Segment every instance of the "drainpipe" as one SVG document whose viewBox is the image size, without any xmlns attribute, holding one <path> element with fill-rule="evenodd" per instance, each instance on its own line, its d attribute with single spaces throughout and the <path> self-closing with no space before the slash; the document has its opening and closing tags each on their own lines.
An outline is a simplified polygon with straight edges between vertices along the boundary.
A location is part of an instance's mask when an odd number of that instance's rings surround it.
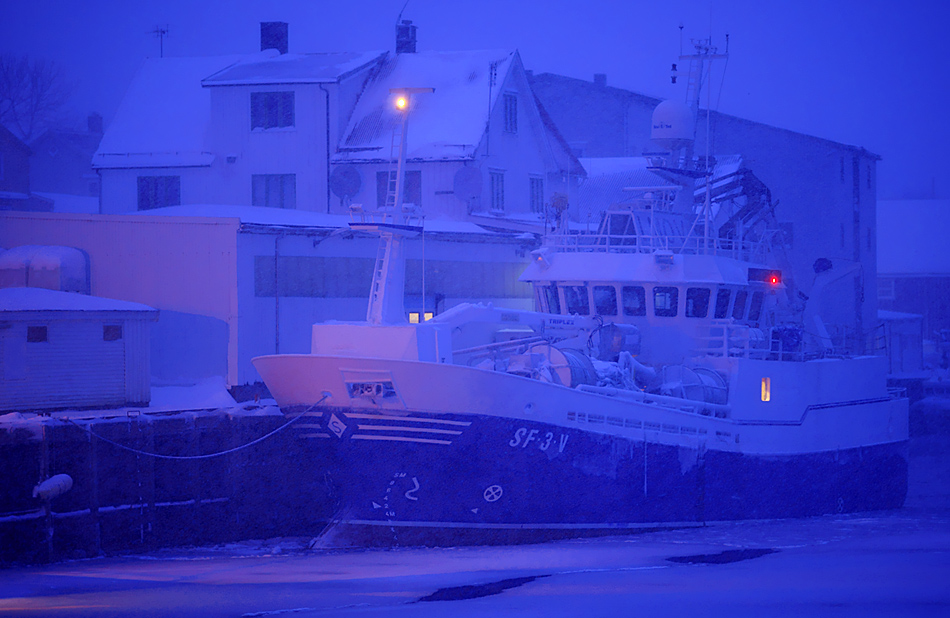
<svg viewBox="0 0 950 618">
<path fill-rule="evenodd" d="M 329 183 L 330 169 L 329 155 L 330 151 L 330 121 L 329 102 L 330 104 L 329 91 L 321 83 L 317 85 L 325 93 L 325 112 L 326 134 L 325 146 L 326 156 L 326 175 L 325 179 L 327 208 L 327 214 L 330 214 L 330 201 L 331 199 Z"/>
</svg>

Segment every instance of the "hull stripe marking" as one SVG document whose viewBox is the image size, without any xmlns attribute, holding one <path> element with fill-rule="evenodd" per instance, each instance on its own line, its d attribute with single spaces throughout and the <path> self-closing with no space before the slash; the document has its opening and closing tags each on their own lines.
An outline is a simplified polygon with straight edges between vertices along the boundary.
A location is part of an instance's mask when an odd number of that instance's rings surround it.
<svg viewBox="0 0 950 618">
<path fill-rule="evenodd" d="M 420 438 L 412 438 L 397 436 L 367 435 L 354 434 L 351 439 L 373 440 L 394 441 L 437 444 L 450 445 L 452 441 L 434 439 Z"/>
<path fill-rule="evenodd" d="M 346 418 L 377 420 L 385 420 L 409 422 L 417 422 L 443 424 L 468 427 L 472 422 L 457 421 L 440 419 L 429 419 L 412 417 L 390 416 L 375 414 L 345 413 Z"/>
<path fill-rule="evenodd" d="M 455 435 L 462 435 L 461 431 L 427 428 L 409 427 L 405 427 L 394 425 L 365 425 L 359 424 L 357 429 L 364 430 L 395 431 L 433 433 Z"/>
<path fill-rule="evenodd" d="M 330 438 L 331 436 L 326 433 L 304 433 L 306 434 L 301 434 L 297 437 L 304 438 Z"/>
</svg>

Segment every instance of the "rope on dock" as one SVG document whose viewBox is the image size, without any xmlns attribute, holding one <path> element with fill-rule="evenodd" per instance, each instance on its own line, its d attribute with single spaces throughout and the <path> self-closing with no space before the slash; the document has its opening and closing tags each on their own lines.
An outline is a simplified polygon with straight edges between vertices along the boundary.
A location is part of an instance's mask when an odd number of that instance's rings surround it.
<svg viewBox="0 0 950 618">
<path fill-rule="evenodd" d="M 176 460 L 193 460 L 208 459 L 225 455 L 247 448 L 275 435 L 285 429 L 322 403 L 329 397 L 331 393 L 325 392 L 319 400 L 299 414 L 291 419 L 281 426 L 262 436 L 248 443 L 220 452 L 202 455 L 186 456 L 165 455 L 139 450 L 104 437 L 94 432 L 90 429 L 68 418 L 63 418 L 64 421 L 74 425 L 89 434 L 118 448 L 137 454 L 161 459 Z"/>
</svg>

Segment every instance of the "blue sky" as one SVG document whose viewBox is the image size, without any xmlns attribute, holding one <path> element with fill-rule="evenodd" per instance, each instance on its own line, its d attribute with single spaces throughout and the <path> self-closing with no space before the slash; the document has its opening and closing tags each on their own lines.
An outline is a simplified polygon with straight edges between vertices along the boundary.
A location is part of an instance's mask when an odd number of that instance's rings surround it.
<svg viewBox="0 0 950 618">
<path fill-rule="evenodd" d="M 721 50 L 730 34 L 730 56 L 724 75 L 715 75 L 713 105 L 724 112 L 866 148 L 884 157 L 879 166 L 879 197 L 927 197 L 933 188 L 938 197 L 950 197 L 950 179 L 943 173 L 942 146 L 950 141 L 950 125 L 943 110 L 950 90 L 950 66 L 942 60 L 944 31 L 950 20 L 950 4 L 912 0 L 901 2 L 839 0 L 787 2 L 684 0 L 666 2 L 531 0 L 410 0 L 403 16 L 418 25 L 419 50 L 518 48 L 528 69 L 590 79 L 594 73 L 607 73 L 608 84 L 666 98 L 683 96 L 669 85 L 669 67 L 680 51 L 680 23 L 686 38 L 711 36 Z M 392 49 L 394 21 L 406 0 L 294 1 L 150 1 L 88 0 L 83 3 L 40 1 L 8 3 L 0 12 L 0 52 L 18 52 L 54 60 L 76 84 L 72 105 L 77 122 L 92 110 L 101 112 L 108 123 L 139 64 L 147 56 L 158 56 L 158 39 L 150 33 L 158 24 L 169 26 L 165 55 L 182 56 L 240 53 L 258 50 L 259 21 L 289 21 L 291 52 Z"/>
</svg>

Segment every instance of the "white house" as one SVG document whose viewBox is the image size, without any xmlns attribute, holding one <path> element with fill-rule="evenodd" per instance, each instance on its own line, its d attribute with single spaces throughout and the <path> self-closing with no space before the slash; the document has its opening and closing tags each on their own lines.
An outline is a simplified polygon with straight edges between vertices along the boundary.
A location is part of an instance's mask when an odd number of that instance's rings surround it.
<svg viewBox="0 0 950 618">
<path fill-rule="evenodd" d="M 395 54 L 387 52 L 292 54 L 269 49 L 247 56 L 149 59 L 139 70 L 92 161 L 102 177 L 100 213 L 115 214 L 188 204 L 250 205 L 340 214 L 353 202 L 374 209 L 385 197 L 395 128 L 402 113 L 394 107 L 394 89 L 429 88 L 435 92 L 413 97 L 408 141 L 407 200 L 421 207 L 428 218 L 469 219 L 470 215 L 489 215 L 495 225 L 525 216 L 535 222 L 552 192 L 567 189 L 584 171 L 535 99 L 517 51 L 414 52 L 414 44 Z"/>
<path fill-rule="evenodd" d="M 141 304 L 38 288 L 0 288 L 0 410 L 36 410 L 72 407 L 107 407 L 127 405 L 148 405 L 150 397 L 149 344 L 149 324 L 159 316 L 155 309 Z"/>
</svg>

